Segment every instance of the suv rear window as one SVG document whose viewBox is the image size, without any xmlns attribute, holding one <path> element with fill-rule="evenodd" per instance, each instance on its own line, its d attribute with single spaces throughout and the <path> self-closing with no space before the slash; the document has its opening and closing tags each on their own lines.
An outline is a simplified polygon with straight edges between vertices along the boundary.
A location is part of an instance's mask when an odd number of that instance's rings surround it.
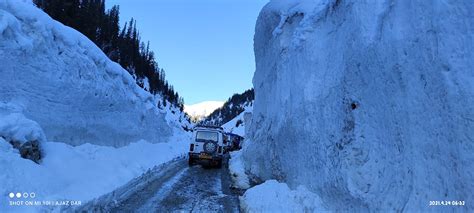
<svg viewBox="0 0 474 213">
<path fill-rule="evenodd" d="M 217 132 L 205 131 L 198 131 L 196 135 L 196 141 L 199 142 L 215 141 L 216 143 L 218 140 L 218 134 Z"/>
</svg>

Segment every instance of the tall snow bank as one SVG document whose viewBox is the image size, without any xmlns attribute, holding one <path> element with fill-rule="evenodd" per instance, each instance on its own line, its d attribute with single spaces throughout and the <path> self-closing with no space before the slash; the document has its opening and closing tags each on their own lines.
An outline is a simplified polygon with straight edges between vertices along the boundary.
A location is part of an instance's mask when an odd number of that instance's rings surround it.
<svg viewBox="0 0 474 213">
<path fill-rule="evenodd" d="M 153 96 L 136 85 L 135 81 L 129 73 L 117 64 L 109 60 L 103 52 L 82 34 L 53 20 L 30 2 L 14 0 L 0 0 L 0 69 L 0 101 L 13 103 L 19 106 L 25 116 L 39 123 L 44 130 L 49 140 L 65 142 L 74 145 L 78 145 L 86 142 L 103 145 L 122 146 L 140 139 L 144 139 L 153 143 L 163 141 L 173 133 L 173 128 L 166 122 L 165 117 L 166 112 L 161 112 L 155 108 L 157 102 Z"/>
<path fill-rule="evenodd" d="M 256 70 L 253 81 L 256 96 L 251 127 L 247 135 L 253 142 L 243 155 L 246 168 L 263 179 L 276 179 L 287 182 L 291 188 L 301 185 L 318 194 L 331 210 L 374 211 L 425 211 L 431 209 L 436 211 L 449 209 L 474 210 L 474 130 L 474 33 L 474 1 L 389 0 L 385 1 L 327 0 L 271 1 L 261 12 L 257 22 L 255 38 Z M 465 201 L 466 206 L 429 206 L 429 201 Z"/>
</svg>

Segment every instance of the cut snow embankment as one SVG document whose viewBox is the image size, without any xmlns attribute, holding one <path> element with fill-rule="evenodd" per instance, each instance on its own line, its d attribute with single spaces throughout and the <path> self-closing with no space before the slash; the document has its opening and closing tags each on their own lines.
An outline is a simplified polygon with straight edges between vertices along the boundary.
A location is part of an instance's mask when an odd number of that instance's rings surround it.
<svg viewBox="0 0 474 213">
<path fill-rule="evenodd" d="M 275 180 L 268 180 L 258 185 L 251 187 L 251 179 L 248 174 L 248 172 L 244 166 L 244 162 L 242 156 L 242 151 L 231 152 L 231 157 L 229 163 L 229 171 L 233 182 L 232 187 L 239 189 L 246 190 L 243 196 L 239 196 L 241 209 L 245 212 L 253 213 L 254 212 L 327 212 L 328 210 L 324 207 L 322 202 L 318 195 L 309 191 L 306 187 L 300 186 L 293 190 L 289 188 L 287 184 L 279 182 Z"/>
<path fill-rule="evenodd" d="M 187 122 L 177 108 L 169 106 L 160 110 L 155 106 L 161 97 L 152 95 L 136 85 L 135 81 L 129 73 L 117 64 L 109 60 L 103 52 L 82 34 L 53 20 L 29 1 L 17 0 L 0 0 L 0 91 L 0 172 L 0 212 L 27 212 L 50 211 L 51 206 L 10 206 L 10 201 L 42 201 L 75 200 L 84 202 L 112 190 L 156 165 L 166 162 L 186 152 L 188 136 L 181 127 Z M 15 144 L 20 146 L 31 141 L 38 141 L 43 156 L 39 165 L 20 157 L 20 150 L 14 148 Z M 24 198 L 23 193 L 35 193 L 35 198 Z M 10 197 L 10 193 L 20 193 L 20 198 Z"/>
<path fill-rule="evenodd" d="M 19 106 L 24 115 L 40 124 L 49 139 L 74 145 L 86 143 L 119 147 L 140 139 L 144 139 L 152 143 L 167 141 L 167 137 L 171 137 L 174 131 L 182 130 L 178 120 L 186 120 L 179 111 L 174 112 L 182 116 L 169 123 L 165 117 L 174 109 L 157 110 L 157 102 L 162 99 L 159 95 L 154 96 L 138 86 L 132 76 L 118 64 L 110 60 L 95 44 L 82 34 L 54 20 L 30 2 L 21 0 L 0 0 L 0 79 L 0 102 L 13 103 Z"/>
<path fill-rule="evenodd" d="M 251 126 L 245 137 L 253 142 L 243 153 L 245 169 L 263 180 L 275 179 L 287 183 L 291 189 L 303 185 L 312 192 L 318 194 L 331 211 L 363 212 L 367 211 L 384 212 L 468 211 L 474 210 L 474 107 L 474 29 L 474 1 L 382 0 L 378 1 L 340 0 L 273 0 L 263 9 L 256 24 L 255 43 L 256 70 L 253 80 L 255 98 Z M 429 200 L 465 200 L 465 206 L 429 206 Z"/>
<path fill-rule="evenodd" d="M 229 170 L 231 177 L 233 181 L 233 187 L 241 189 L 248 189 L 250 186 L 250 182 L 249 184 L 250 179 L 246 173 L 242 157 L 242 151 L 235 151 L 230 153 L 229 166 Z"/>
</svg>

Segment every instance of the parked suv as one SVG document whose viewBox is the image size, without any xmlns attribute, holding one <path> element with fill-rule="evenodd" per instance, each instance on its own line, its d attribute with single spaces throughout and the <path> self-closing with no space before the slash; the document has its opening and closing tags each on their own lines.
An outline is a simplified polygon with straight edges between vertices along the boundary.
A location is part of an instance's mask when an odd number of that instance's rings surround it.
<svg viewBox="0 0 474 213">
<path fill-rule="evenodd" d="M 205 126 L 196 126 L 193 130 L 193 138 L 190 145 L 188 165 L 191 166 L 195 164 L 200 164 L 206 166 L 213 166 L 222 167 L 223 158 L 224 150 L 224 139 L 223 130 L 221 127 Z"/>
<path fill-rule="evenodd" d="M 242 143 L 244 139 L 244 138 L 236 134 L 230 133 L 225 133 L 228 141 L 228 150 L 231 151 L 240 150 L 242 147 Z"/>
</svg>

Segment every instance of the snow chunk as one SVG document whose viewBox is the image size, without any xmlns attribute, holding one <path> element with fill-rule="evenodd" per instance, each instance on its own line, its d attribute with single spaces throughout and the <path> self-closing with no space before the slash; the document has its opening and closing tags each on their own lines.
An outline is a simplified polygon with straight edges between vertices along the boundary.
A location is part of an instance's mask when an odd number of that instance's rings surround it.
<svg viewBox="0 0 474 213">
<path fill-rule="evenodd" d="M 241 207 L 245 212 L 327 212 L 328 210 L 324 208 L 320 199 L 317 195 L 309 191 L 303 186 L 299 186 L 296 190 L 292 190 L 284 183 L 280 183 L 275 180 L 268 180 L 262 184 L 258 185 L 247 190 L 244 195 L 240 197 Z"/>
<path fill-rule="evenodd" d="M 0 117 L 0 137 L 4 138 L 8 141 L 12 141 L 19 142 L 22 144 L 29 141 L 34 141 L 43 142 L 47 140 L 44 133 L 40 126 L 35 122 L 31 120 L 26 118 L 23 114 L 17 113 L 13 113 L 8 115 Z"/>
</svg>

